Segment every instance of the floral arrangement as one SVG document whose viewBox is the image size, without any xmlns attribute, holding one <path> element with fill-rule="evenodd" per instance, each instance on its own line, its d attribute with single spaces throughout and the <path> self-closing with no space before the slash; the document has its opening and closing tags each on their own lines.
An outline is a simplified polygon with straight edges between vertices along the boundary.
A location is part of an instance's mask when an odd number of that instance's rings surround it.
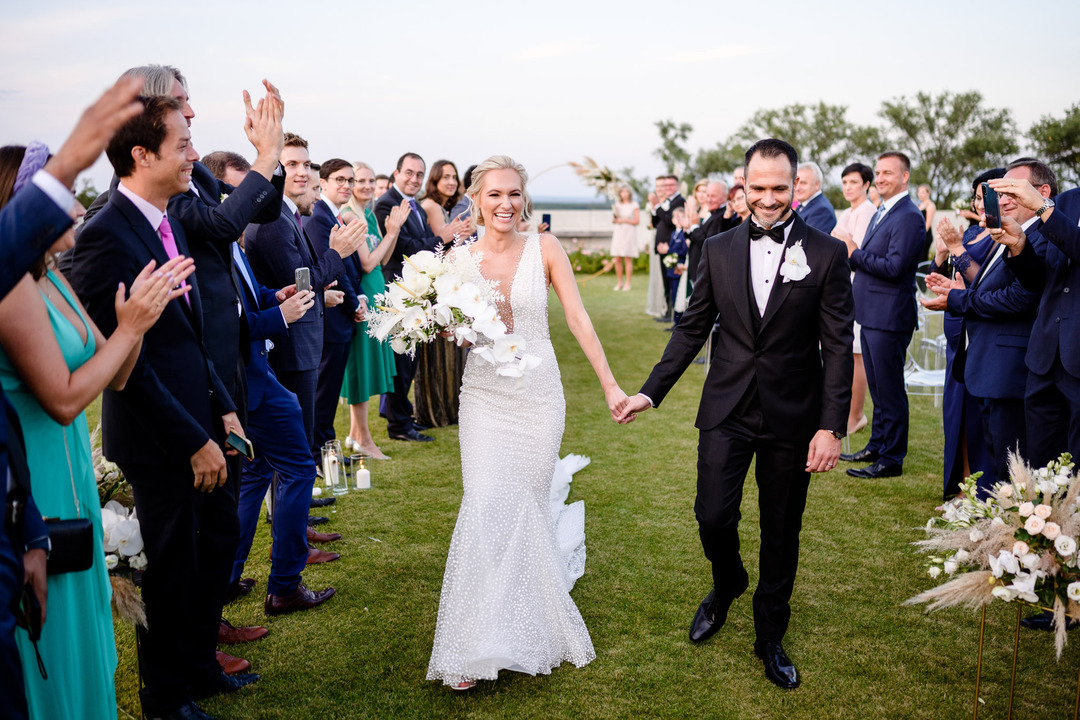
<svg viewBox="0 0 1080 720">
<path fill-rule="evenodd" d="M 957 605 L 976 608 L 997 599 L 1006 602 L 1021 601 L 1052 611 L 1057 656 L 1059 660 L 1066 641 L 1066 618 L 1080 621 L 1080 570 L 1078 566 L 1077 537 L 1080 532 L 1080 476 L 1074 475 L 1072 457 L 1067 453 L 1038 471 L 1029 467 L 1016 455 L 1009 455 L 1010 480 L 998 484 L 984 499 L 978 499 L 977 474 L 969 477 L 961 487 L 961 495 L 943 505 L 941 516 L 932 518 L 926 525 L 927 539 L 915 543 L 922 551 L 931 553 L 928 572 L 932 578 L 949 577 L 948 581 L 909 600 L 905 604 L 928 602 L 928 610 Z"/>
<path fill-rule="evenodd" d="M 526 353 L 524 338 L 509 333 L 494 304 L 501 299 L 496 283 L 484 282 L 480 284 L 464 280 L 470 273 L 467 246 L 460 246 L 456 252 L 446 253 L 443 247 L 437 252 L 423 251 L 404 259 L 402 275 L 389 284 L 386 292 L 374 297 L 374 309 L 368 313 L 368 334 L 382 342 L 388 339 L 395 353 L 414 355 L 417 345 L 443 337 L 452 338 L 459 346 L 469 343 L 478 345 L 470 352 L 495 365 L 498 375 L 521 380 L 540 363 L 539 357 Z M 482 337 L 491 342 L 478 342 Z M 483 259 L 478 253 L 475 262 Z"/>
<path fill-rule="evenodd" d="M 672 268 L 676 267 L 679 263 L 679 256 L 675 253 L 669 253 L 663 257 L 662 261 L 663 265 L 667 268 Z"/>
<path fill-rule="evenodd" d="M 144 571 L 147 565 L 147 560 L 143 551 L 144 545 L 141 535 L 141 528 L 134 508 L 130 511 L 115 500 L 109 500 L 101 511 L 103 534 L 103 547 L 106 554 L 105 559 L 107 570 L 112 571 L 125 566 L 135 571 Z"/>
<path fill-rule="evenodd" d="M 592 159 L 586 156 L 583 163 L 570 162 L 568 163 L 579 177 L 590 187 L 596 190 L 600 194 L 604 195 L 614 202 L 618 202 L 618 193 L 624 184 L 615 172 L 605 166 L 601 166 Z"/>
<path fill-rule="evenodd" d="M 135 582 L 147 566 L 140 526 L 134 509 L 130 510 L 114 498 L 126 496 L 130 487 L 119 467 L 104 458 L 98 441 L 100 424 L 91 436 L 92 458 L 100 500 L 102 504 L 101 515 L 103 534 L 103 550 L 112 588 L 112 604 L 117 614 L 131 624 L 146 627 L 145 608 Z"/>
</svg>

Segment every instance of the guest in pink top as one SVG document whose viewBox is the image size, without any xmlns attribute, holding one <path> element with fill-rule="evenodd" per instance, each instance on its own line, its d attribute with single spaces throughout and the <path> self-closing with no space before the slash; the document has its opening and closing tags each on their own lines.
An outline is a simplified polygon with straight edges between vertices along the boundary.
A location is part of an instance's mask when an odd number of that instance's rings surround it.
<svg viewBox="0 0 1080 720">
<path fill-rule="evenodd" d="M 831 234 L 841 240 L 852 240 L 857 246 L 861 245 L 876 211 L 874 204 L 869 200 L 868 193 L 875 177 L 872 168 L 860 163 L 855 163 L 845 168 L 842 173 L 842 188 L 845 199 L 850 203 L 850 207 L 841 213 Z M 864 405 L 867 388 L 866 374 L 863 364 L 859 337 L 860 333 L 858 323 L 855 323 L 853 351 L 854 355 L 854 369 L 851 406 L 848 422 L 848 435 L 857 432 L 867 425 L 867 419 L 864 412 Z"/>
</svg>

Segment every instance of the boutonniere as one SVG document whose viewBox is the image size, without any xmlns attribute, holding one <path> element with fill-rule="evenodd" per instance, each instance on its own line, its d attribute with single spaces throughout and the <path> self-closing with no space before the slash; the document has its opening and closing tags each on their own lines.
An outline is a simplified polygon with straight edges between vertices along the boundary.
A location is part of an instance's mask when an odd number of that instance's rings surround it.
<svg viewBox="0 0 1080 720">
<path fill-rule="evenodd" d="M 810 273 L 811 269 L 807 263 L 806 256 L 802 246 L 801 240 L 786 249 L 782 264 L 780 270 L 780 275 L 784 278 L 783 282 L 786 283 L 793 281 L 801 281 Z"/>
<path fill-rule="evenodd" d="M 229 195 L 225 193 L 221 193 L 219 200 L 219 204 L 224 202 L 229 196 Z"/>
</svg>

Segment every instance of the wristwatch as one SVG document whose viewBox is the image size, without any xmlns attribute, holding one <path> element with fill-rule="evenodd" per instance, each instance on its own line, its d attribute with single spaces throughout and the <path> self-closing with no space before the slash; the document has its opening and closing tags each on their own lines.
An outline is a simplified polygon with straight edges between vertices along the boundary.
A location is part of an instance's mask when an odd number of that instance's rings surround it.
<svg viewBox="0 0 1080 720">
<path fill-rule="evenodd" d="M 1053 199 L 1047 198 L 1039 209 L 1035 211 L 1035 215 L 1041 219 L 1044 213 L 1051 208 L 1055 207 L 1055 203 Z"/>
<path fill-rule="evenodd" d="M 833 435 L 835 439 L 842 440 L 846 435 L 846 433 L 834 430 L 828 430 Z"/>
</svg>

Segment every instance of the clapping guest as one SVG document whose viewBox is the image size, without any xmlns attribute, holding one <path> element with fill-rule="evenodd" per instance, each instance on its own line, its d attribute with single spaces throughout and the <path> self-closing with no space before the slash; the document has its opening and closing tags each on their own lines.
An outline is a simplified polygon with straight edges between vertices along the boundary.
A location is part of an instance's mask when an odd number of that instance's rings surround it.
<svg viewBox="0 0 1080 720">
<path fill-rule="evenodd" d="M 640 253 L 637 238 L 637 227 L 640 221 L 639 208 L 633 200 L 631 189 L 624 187 L 619 190 L 619 200 L 612 208 L 613 217 L 612 222 L 616 225 L 611 242 L 611 250 L 617 281 L 614 290 L 630 290 L 634 261 Z M 625 283 L 623 279 L 625 271 Z"/>
<path fill-rule="evenodd" d="M 122 286 L 114 297 L 118 325 L 107 341 L 89 317 L 62 274 L 55 272 L 53 258 L 74 245 L 74 231 L 69 228 L 0 303 L 0 384 L 17 412 L 38 507 L 45 516 L 62 519 L 91 519 L 95 549 L 100 549 L 102 538 L 100 509 L 85 411 L 105 387 L 122 390 L 138 357 L 144 333 L 157 321 L 166 303 L 186 291 L 171 289 L 194 271 L 192 260 L 177 257 L 158 268 L 155 261 L 148 262 L 131 284 L 130 295 Z M 115 718 L 116 712 L 114 681 L 116 658 L 110 603 L 111 589 L 102 553 L 94 551 L 92 566 L 86 570 L 48 576 L 49 618 L 35 647 L 22 631 L 16 635 L 25 672 L 25 686 L 31 718 Z M 45 165 L 49 149 L 35 142 L 28 147 L 14 146 L 0 148 L 0 208 Z M 48 675 L 48 682 L 36 671 L 39 652 Z"/>
<path fill-rule="evenodd" d="M 657 178 L 657 193 L 649 195 L 649 206 L 652 227 L 656 230 L 654 242 L 654 253 L 657 257 L 658 277 L 662 287 L 661 296 L 668 298 L 667 281 L 667 274 L 662 265 L 662 256 L 668 253 L 659 251 L 660 245 L 668 245 L 676 228 L 672 218 L 674 210 L 685 206 L 685 200 L 679 192 L 679 181 L 676 175 L 668 175 Z M 673 307 L 666 305 L 661 317 L 657 317 L 658 321 L 672 321 Z M 651 272 L 650 283 L 652 283 L 652 271 Z"/>
<path fill-rule="evenodd" d="M 844 210 L 839 217 L 831 235 L 844 241 L 851 240 L 860 247 L 876 210 L 870 202 L 867 194 L 873 180 L 873 170 L 862 163 L 855 163 L 845 168 L 842 173 L 842 188 L 845 199 L 850 203 L 850 207 Z M 853 350 L 854 358 L 854 368 L 851 407 L 848 420 L 848 436 L 856 433 L 868 424 L 864 411 L 867 384 L 865 370 L 863 365 L 859 326 L 857 322 L 853 326 L 854 334 Z"/>
<path fill-rule="evenodd" d="M 367 320 L 362 320 L 352 341 L 342 389 L 342 394 L 350 408 L 350 429 L 346 441 L 347 446 L 377 459 L 389 459 L 375 443 L 370 431 L 368 418 L 370 397 L 392 391 L 395 370 L 394 355 L 388 343 L 378 341 L 367 334 Z M 386 221 L 386 235 L 382 236 L 372 208 L 375 180 L 373 170 L 366 163 L 358 162 L 353 165 L 356 181 L 350 201 L 343 216 L 347 222 L 351 220 L 349 213 L 366 219 L 368 231 L 367 242 L 358 248 L 357 257 L 363 271 L 360 286 L 366 296 L 372 298 L 386 291 L 386 282 L 382 267 L 397 243 L 399 230 L 411 211 L 406 201 L 391 210 Z"/>
</svg>

